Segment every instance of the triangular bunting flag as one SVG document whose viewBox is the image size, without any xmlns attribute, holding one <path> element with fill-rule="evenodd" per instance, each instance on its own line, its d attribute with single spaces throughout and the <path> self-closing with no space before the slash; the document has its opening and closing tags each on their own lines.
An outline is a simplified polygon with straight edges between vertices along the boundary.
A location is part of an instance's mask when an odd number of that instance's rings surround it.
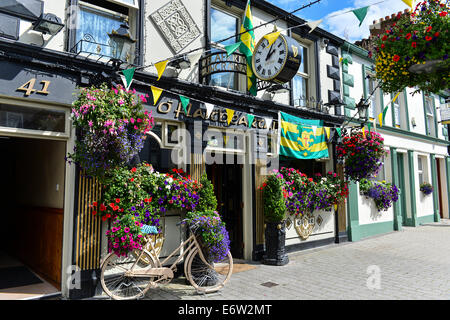
<svg viewBox="0 0 450 320">
<path fill-rule="evenodd" d="M 229 126 L 231 122 L 235 112 L 234 110 L 226 108 L 227 118 L 227 122 Z"/>
<path fill-rule="evenodd" d="M 202 56 L 202 52 L 197 52 L 199 53 L 192 53 L 187 55 L 188 58 L 190 62 L 191 66 L 191 67 L 195 66 L 201 57 Z"/>
<path fill-rule="evenodd" d="M 365 127 L 363 127 L 362 130 L 363 137 L 366 138 L 365 131 Z"/>
<path fill-rule="evenodd" d="M 241 42 L 238 42 L 227 46 L 225 46 L 225 49 L 227 53 L 227 56 L 229 56 L 235 52 L 239 47 L 241 44 Z"/>
<path fill-rule="evenodd" d="M 401 92 L 398 92 L 394 97 L 392 100 L 392 103 L 394 103 L 397 99 L 399 96 Z"/>
<path fill-rule="evenodd" d="M 170 60 L 166 60 L 164 61 L 160 61 L 162 62 L 155 63 L 155 67 L 157 71 L 158 75 L 158 79 L 157 80 L 159 81 L 161 77 L 164 72 L 169 61 Z"/>
<path fill-rule="evenodd" d="M 361 26 L 361 25 L 365 18 L 367 14 L 369 6 L 368 6 L 353 10 L 352 11 L 358 19 L 360 22 L 359 26 Z"/>
<path fill-rule="evenodd" d="M 372 123 L 370 122 L 367 123 L 369 133 L 371 133 L 371 131 Z"/>
<path fill-rule="evenodd" d="M 346 58 L 342 58 L 342 65 L 348 65 L 348 59 Z"/>
<path fill-rule="evenodd" d="M 130 83 L 127 83 L 127 81 L 124 75 L 120 75 L 121 79 L 125 89 L 128 91 L 132 83 L 133 83 L 134 79 L 131 79 Z"/>
<path fill-rule="evenodd" d="M 401 0 L 412 9 L 414 4 L 414 0 Z"/>
<path fill-rule="evenodd" d="M 379 121 L 380 125 L 381 128 L 383 124 L 383 113 L 380 113 L 378 116 Z"/>
<path fill-rule="evenodd" d="M 250 129 L 254 121 L 255 116 L 250 114 L 247 114 L 248 124 L 248 126 Z"/>
<path fill-rule="evenodd" d="M 336 132 L 337 131 L 339 136 L 340 136 L 341 138 L 342 134 L 341 128 L 336 128 Z"/>
<path fill-rule="evenodd" d="M 324 127 L 324 128 L 326 135 L 327 140 L 330 139 L 330 127 Z"/>
<path fill-rule="evenodd" d="M 123 76 L 124 74 L 125 82 L 125 87 L 128 91 L 131 85 L 133 78 L 135 70 L 134 66 L 133 68 L 128 69 L 124 70 L 122 70 Z"/>
<path fill-rule="evenodd" d="M 154 105 L 156 105 L 163 91 L 164 90 L 153 86 L 151 86 L 151 89 L 153 96 Z"/>
<path fill-rule="evenodd" d="M 312 21 L 307 23 L 307 25 L 311 28 L 309 32 L 309 33 L 313 32 L 315 28 L 316 28 L 322 23 L 323 19 L 319 19 L 321 20 Z"/>
<path fill-rule="evenodd" d="M 210 103 L 205 103 L 206 111 L 206 119 L 208 119 L 211 114 L 212 110 L 213 112 L 214 106 L 214 105 Z"/>
<path fill-rule="evenodd" d="M 268 46 L 271 46 L 278 38 L 281 32 L 277 31 L 278 32 L 273 32 L 265 35 L 264 38 L 268 40 Z"/>
<path fill-rule="evenodd" d="M 185 114 L 189 113 L 187 111 L 187 107 L 189 103 L 189 98 L 186 97 L 181 95 L 179 97 L 183 108 L 185 112 Z"/>
</svg>

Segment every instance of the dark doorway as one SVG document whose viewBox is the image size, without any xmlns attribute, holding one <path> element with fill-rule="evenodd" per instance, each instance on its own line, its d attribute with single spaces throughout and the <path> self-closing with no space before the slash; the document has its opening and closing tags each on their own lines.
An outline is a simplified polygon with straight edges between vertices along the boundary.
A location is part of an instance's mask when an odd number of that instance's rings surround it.
<svg viewBox="0 0 450 320">
<path fill-rule="evenodd" d="M 404 161 L 404 157 L 402 153 L 398 153 L 397 156 L 398 171 L 399 185 L 398 187 L 400 191 L 399 198 L 399 207 L 401 212 L 402 220 L 402 225 L 407 225 L 407 221 L 406 200 L 406 193 L 405 176 Z"/>
<path fill-rule="evenodd" d="M 236 258 L 243 258 L 243 231 L 242 210 L 243 206 L 242 199 L 242 165 L 236 164 L 214 164 L 206 166 L 206 171 L 208 178 L 214 185 L 214 189 L 218 204 L 218 211 L 226 225 L 226 228 L 229 234 L 231 254 Z"/>
<path fill-rule="evenodd" d="M 438 195 L 439 207 L 439 211 L 441 219 L 443 218 L 443 214 L 442 197 L 442 190 L 441 173 L 441 169 L 439 159 L 436 158 L 437 177 L 438 187 L 437 193 Z"/>
</svg>

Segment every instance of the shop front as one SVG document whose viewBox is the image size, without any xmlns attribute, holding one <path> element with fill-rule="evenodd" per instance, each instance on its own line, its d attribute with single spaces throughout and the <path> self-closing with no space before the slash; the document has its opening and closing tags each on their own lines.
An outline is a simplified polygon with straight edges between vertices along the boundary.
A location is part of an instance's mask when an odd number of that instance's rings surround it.
<svg viewBox="0 0 450 320">
<path fill-rule="evenodd" d="M 70 105 L 75 87 L 75 82 L 73 78 L 65 74 L 53 72 L 27 64 L 1 60 L 0 93 L 0 169 L 2 178 L 0 184 L 0 196 L 2 204 L 1 214 L 4 227 L 4 235 L 0 250 L 0 299 L 27 298 L 61 292 L 65 276 L 63 266 L 68 263 L 65 253 L 70 250 L 71 244 L 67 239 L 72 213 L 72 184 L 74 172 L 66 163 L 65 156 L 73 147 L 74 140 L 70 124 Z"/>
</svg>

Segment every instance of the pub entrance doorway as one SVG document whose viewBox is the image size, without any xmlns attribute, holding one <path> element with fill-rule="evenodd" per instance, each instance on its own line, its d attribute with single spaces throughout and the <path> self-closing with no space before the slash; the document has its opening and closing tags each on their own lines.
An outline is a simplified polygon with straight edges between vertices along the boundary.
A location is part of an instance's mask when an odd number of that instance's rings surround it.
<svg viewBox="0 0 450 320">
<path fill-rule="evenodd" d="M 228 160 L 226 164 L 214 164 L 206 166 L 206 171 L 208 178 L 214 186 L 214 191 L 217 198 L 218 205 L 217 210 L 225 223 L 230 239 L 230 247 L 231 253 L 234 258 L 243 258 L 243 251 L 244 247 L 243 238 L 243 211 L 242 188 L 243 177 L 242 176 L 242 171 L 243 165 L 237 163 L 237 156 L 235 156 L 235 161 L 230 165 Z"/>
<path fill-rule="evenodd" d="M 53 140 L 0 136 L 0 200 L 1 205 L 0 212 L 2 223 L 2 240 L 0 246 L 0 293 L 7 293 L 13 290 L 17 294 L 22 293 L 26 297 L 33 293 L 49 294 L 61 290 L 62 266 L 62 256 L 65 180 L 65 164 L 66 142 Z M 34 284 L 35 288 L 29 294 L 25 294 Z M 16 298 L 24 298 L 20 294 Z"/>
</svg>

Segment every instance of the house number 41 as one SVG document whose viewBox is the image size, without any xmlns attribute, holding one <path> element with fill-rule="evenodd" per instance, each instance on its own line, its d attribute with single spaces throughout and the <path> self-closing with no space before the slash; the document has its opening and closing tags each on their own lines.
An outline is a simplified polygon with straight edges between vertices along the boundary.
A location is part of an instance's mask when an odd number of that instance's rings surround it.
<svg viewBox="0 0 450 320">
<path fill-rule="evenodd" d="M 48 89 L 51 82 L 43 80 L 44 81 L 39 81 L 42 86 L 41 90 L 38 90 L 34 89 L 35 84 L 36 82 L 36 78 L 33 78 L 15 90 L 25 92 L 25 96 L 29 96 L 33 93 L 48 95 L 49 93 Z"/>
</svg>

